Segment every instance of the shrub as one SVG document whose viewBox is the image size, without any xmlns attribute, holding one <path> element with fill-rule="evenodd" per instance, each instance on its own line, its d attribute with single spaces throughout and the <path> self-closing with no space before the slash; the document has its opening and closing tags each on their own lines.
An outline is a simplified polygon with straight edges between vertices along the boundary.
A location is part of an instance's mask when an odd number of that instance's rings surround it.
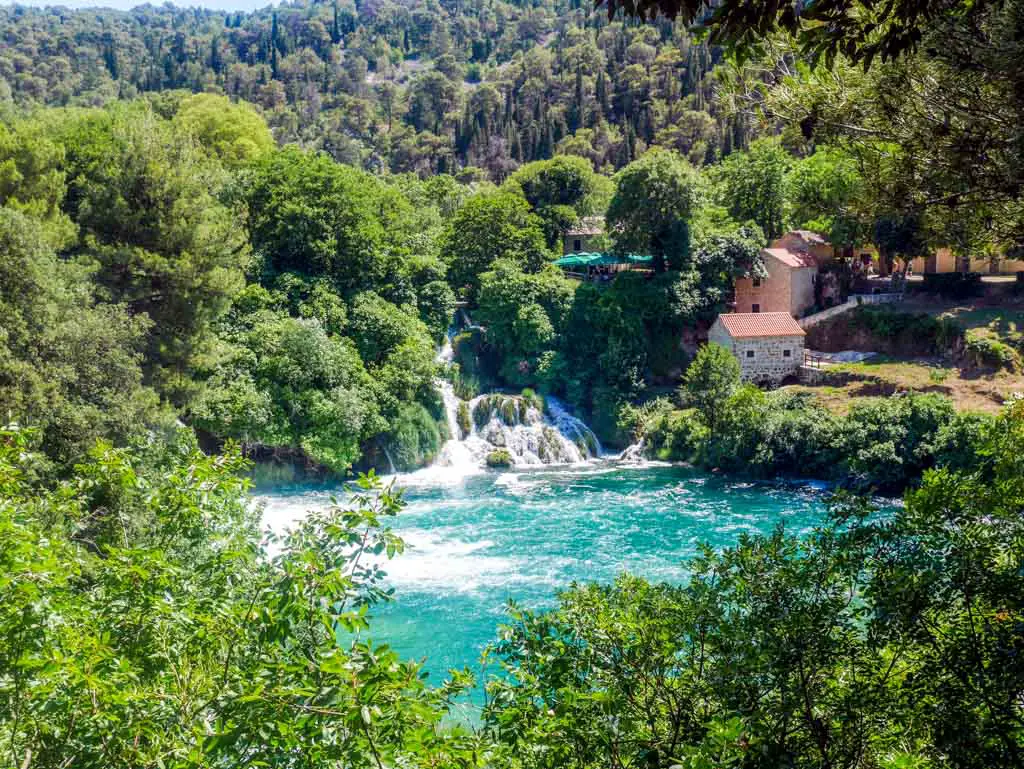
<svg viewBox="0 0 1024 769">
<path fill-rule="evenodd" d="M 514 465 L 512 456 L 508 450 L 503 448 L 499 448 L 491 452 L 487 455 L 485 460 L 488 467 L 495 468 L 508 468 Z"/>
<path fill-rule="evenodd" d="M 395 422 L 396 426 L 394 430 L 388 437 L 387 444 L 389 452 L 397 470 L 406 471 L 429 464 L 437 454 L 443 442 L 441 428 L 425 407 L 416 402 L 402 407 Z"/>
<path fill-rule="evenodd" d="M 1018 354 L 1013 348 L 1002 342 L 991 337 L 972 333 L 968 335 L 965 347 L 965 356 L 971 366 L 983 368 L 988 367 L 1013 371 L 1018 369 L 1020 362 L 1020 358 Z"/>
<path fill-rule="evenodd" d="M 708 430 L 692 410 L 659 410 L 653 414 L 645 426 L 643 435 L 648 455 L 666 461 L 689 461 L 693 459 L 699 447 L 707 440 Z"/>
<path fill-rule="evenodd" d="M 541 412 L 544 412 L 544 401 L 532 388 L 524 388 L 521 393 L 522 400 L 528 407 L 532 407 Z"/>
<path fill-rule="evenodd" d="M 895 312 L 884 308 L 865 306 L 859 306 L 846 321 L 852 329 L 859 329 L 867 332 L 880 341 L 887 343 L 892 351 L 910 354 L 944 354 L 954 347 L 963 337 L 963 329 L 951 319 L 937 318 L 927 313 L 913 313 Z"/>
</svg>

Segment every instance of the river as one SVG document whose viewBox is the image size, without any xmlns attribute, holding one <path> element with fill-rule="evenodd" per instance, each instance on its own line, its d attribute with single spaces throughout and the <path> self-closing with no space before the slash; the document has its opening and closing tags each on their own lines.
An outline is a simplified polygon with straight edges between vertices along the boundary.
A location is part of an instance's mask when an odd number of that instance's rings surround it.
<svg viewBox="0 0 1024 769">
<path fill-rule="evenodd" d="M 735 543 L 741 532 L 769 532 L 781 522 L 791 533 L 807 532 L 824 518 L 823 493 L 811 486 L 743 483 L 681 467 L 654 463 L 626 464 L 604 459 L 564 467 L 525 467 L 506 472 L 437 467 L 395 477 L 396 486 L 404 487 L 407 505 L 393 525 L 408 545 L 407 551 L 387 565 L 388 581 L 396 589 L 395 602 L 373 609 L 372 639 L 388 643 L 405 656 L 425 659 L 430 682 L 440 683 L 449 667 L 476 667 L 483 647 L 494 638 L 509 598 L 529 607 L 552 606 L 557 591 L 575 581 L 609 581 L 625 570 L 656 580 L 679 582 L 686 578 L 685 563 L 703 541 L 719 548 Z M 307 510 L 326 505 L 331 489 L 287 487 L 260 491 L 266 525 L 280 532 Z"/>
</svg>

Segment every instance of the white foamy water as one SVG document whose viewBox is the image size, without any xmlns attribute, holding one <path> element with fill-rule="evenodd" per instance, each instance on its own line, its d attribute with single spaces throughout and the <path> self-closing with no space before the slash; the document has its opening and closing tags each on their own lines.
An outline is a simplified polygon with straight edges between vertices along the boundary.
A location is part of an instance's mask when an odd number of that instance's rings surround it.
<svg viewBox="0 0 1024 769">
<path fill-rule="evenodd" d="M 582 463 L 600 456 L 602 447 L 593 432 L 553 397 L 546 398 L 548 417 L 533 405 L 518 397 L 498 394 L 481 395 L 467 402 L 460 401 L 449 382 L 438 381 L 438 386 L 444 402 L 448 426 L 453 437 L 442 448 L 434 464 L 436 468 L 452 468 L 459 472 L 474 473 L 486 466 L 487 455 L 501 448 L 508 452 L 513 466 L 520 467 Z M 470 431 L 465 436 L 459 424 L 460 409 L 470 417 Z"/>
<path fill-rule="evenodd" d="M 498 625 L 507 620 L 506 602 L 511 599 L 531 608 L 552 606 L 556 593 L 575 580 L 609 582 L 625 569 L 655 580 L 684 581 L 687 559 L 696 554 L 702 541 L 719 548 L 734 543 L 743 532 L 769 532 L 781 522 L 792 532 L 805 531 L 825 516 L 819 494 L 811 490 L 740 483 L 683 467 L 644 462 L 634 464 L 607 458 L 575 465 L 529 466 L 500 471 L 475 470 L 471 475 L 460 474 L 456 468 L 435 467 L 394 477 L 395 488 L 405 488 L 407 505 L 397 517 L 384 522 L 407 542 L 406 552 L 382 564 L 386 585 L 395 589 L 395 602 L 374 606 L 370 623 L 373 641 L 389 644 L 406 657 L 426 658 L 431 682 L 440 682 L 450 667 L 475 666 L 483 647 L 495 638 Z M 295 487 L 266 493 L 266 523 L 278 531 L 297 521 L 305 511 L 329 505 L 329 490 Z M 340 504 L 345 493 L 335 488 Z"/>
</svg>

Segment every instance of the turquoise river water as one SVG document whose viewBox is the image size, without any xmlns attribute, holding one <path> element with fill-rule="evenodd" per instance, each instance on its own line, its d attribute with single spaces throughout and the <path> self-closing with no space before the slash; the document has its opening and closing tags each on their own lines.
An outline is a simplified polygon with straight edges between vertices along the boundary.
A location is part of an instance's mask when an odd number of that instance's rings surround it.
<svg viewBox="0 0 1024 769">
<path fill-rule="evenodd" d="M 407 551 L 385 566 L 397 600 L 373 610 L 371 638 L 388 643 L 405 656 L 425 660 L 430 682 L 441 683 L 448 668 L 468 666 L 476 670 L 481 651 L 495 636 L 509 598 L 529 607 L 553 606 L 556 592 L 574 581 L 609 581 L 624 570 L 658 581 L 682 582 L 686 576 L 685 562 L 703 541 L 720 548 L 735 543 L 741 532 L 768 532 L 781 522 L 791 533 L 805 532 L 824 519 L 823 492 L 810 486 L 741 483 L 681 467 L 649 463 L 630 465 L 602 460 L 568 467 L 547 467 L 502 473 L 482 471 L 466 475 L 443 468 L 396 476 L 395 486 L 404 488 L 407 505 L 393 526 L 407 543 Z M 261 491 L 265 524 L 280 532 L 309 509 L 326 506 L 331 490 L 294 487 Z"/>
</svg>

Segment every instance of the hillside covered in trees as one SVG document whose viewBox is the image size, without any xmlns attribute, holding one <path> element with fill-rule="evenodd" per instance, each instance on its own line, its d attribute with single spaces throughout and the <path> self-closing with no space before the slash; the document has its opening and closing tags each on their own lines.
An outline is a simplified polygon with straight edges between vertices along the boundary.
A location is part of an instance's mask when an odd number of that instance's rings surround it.
<svg viewBox="0 0 1024 769">
<path fill-rule="evenodd" d="M 607 13 L 577 0 L 445 2 L 384 0 L 313 2 L 301 0 L 249 14 L 144 6 L 130 11 L 0 8 L 0 100 L 51 105 L 94 105 L 162 90 L 217 91 L 261 106 L 278 141 L 326 151 L 337 160 L 367 169 L 424 174 L 468 170 L 500 182 L 519 164 L 565 152 L 583 155 L 605 170 L 623 166 L 654 145 L 677 150 L 698 164 L 712 161 L 748 140 L 747 122 L 730 117 L 715 105 L 713 70 L 722 53 L 693 37 L 682 22 L 608 21 Z"/>
<path fill-rule="evenodd" d="M 806 20 L 789 4 L 719 3 L 717 34 L 759 41 L 732 60 L 682 30 L 703 7 L 690 3 L 676 22 L 612 21 L 584 6 L 365 2 L 236 14 L 145 8 L 130 12 L 0 9 L 0 764 L 30 769 L 246 766 L 509 769 L 1000 769 L 1024 762 L 1024 403 L 1014 398 L 999 417 L 959 413 L 939 394 L 862 399 L 840 418 L 798 394 L 742 386 L 734 357 L 710 344 L 690 360 L 679 341 L 722 310 L 735 277 L 760 275 L 760 247 L 788 226 L 817 228 L 843 248 L 869 242 L 894 263 L 943 243 L 962 253 L 1011 251 L 1023 245 L 1024 3 L 936 0 L 812 3 Z M 488 647 L 485 704 L 471 728 L 452 719 L 453 701 L 474 684 L 468 667 L 438 682 L 371 633 L 373 607 L 393 594 L 381 568 L 405 547 L 391 527 L 404 501 L 369 478 L 350 496 L 302 519 L 287 536 L 263 535 L 247 482 L 248 459 L 275 456 L 335 470 L 422 466 L 448 435 L 437 378 L 464 397 L 490 389 L 560 395 L 604 436 L 640 433 L 658 455 L 755 477 L 797 471 L 906 496 L 894 507 L 838 492 L 820 528 L 739 535 L 730 549 L 703 552 L 660 584 L 624 574 L 614 585 L 570 585 L 547 612 L 509 605 L 506 625 Z M 652 270 L 600 282 L 572 282 L 551 264 L 564 226 L 602 212 L 609 223 L 608 248 L 650 253 Z M 459 299 L 478 322 L 456 336 L 451 364 L 436 357 Z M 627 0 L 630 11 L 680 10 L 680 0 Z M 685 493 L 668 493 L 667 512 L 686 504 Z"/>
</svg>

